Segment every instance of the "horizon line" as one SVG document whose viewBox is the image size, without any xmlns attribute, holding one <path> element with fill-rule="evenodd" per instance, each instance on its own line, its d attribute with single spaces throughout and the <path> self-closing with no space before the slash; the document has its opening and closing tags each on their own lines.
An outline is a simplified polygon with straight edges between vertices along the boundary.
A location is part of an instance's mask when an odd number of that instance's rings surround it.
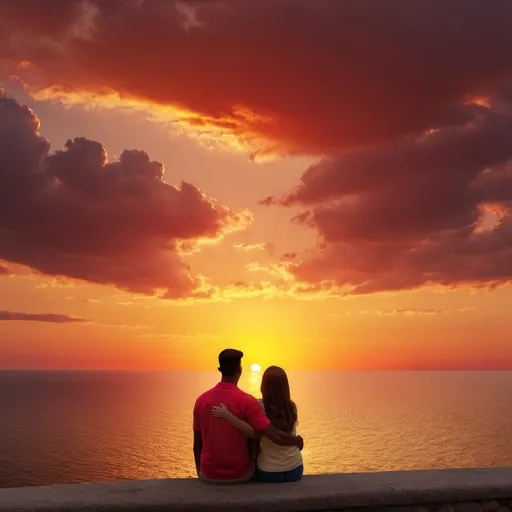
<svg viewBox="0 0 512 512">
<path fill-rule="evenodd" d="M 171 369 L 123 369 L 65 368 L 0 368 L 0 373 L 67 373 L 71 372 L 76 373 L 176 373 L 217 373 L 217 370 Z M 457 372 L 512 372 L 512 367 L 508 368 L 476 368 L 401 368 L 395 369 L 391 368 L 385 369 L 287 369 L 288 372 L 331 373 L 358 373 L 362 372 L 371 373 L 412 373 Z M 258 374 L 262 374 L 263 371 L 254 372 L 247 370 L 243 375 Z"/>
</svg>

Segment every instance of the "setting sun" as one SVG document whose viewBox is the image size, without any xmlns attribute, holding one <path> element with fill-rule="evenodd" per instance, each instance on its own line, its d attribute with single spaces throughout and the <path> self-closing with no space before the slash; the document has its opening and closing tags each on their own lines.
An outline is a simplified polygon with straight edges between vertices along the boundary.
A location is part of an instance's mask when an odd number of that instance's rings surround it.
<svg viewBox="0 0 512 512">
<path fill-rule="evenodd" d="M 255 363 L 251 365 L 251 371 L 253 372 L 257 372 L 261 371 L 261 366 L 258 364 Z"/>
</svg>

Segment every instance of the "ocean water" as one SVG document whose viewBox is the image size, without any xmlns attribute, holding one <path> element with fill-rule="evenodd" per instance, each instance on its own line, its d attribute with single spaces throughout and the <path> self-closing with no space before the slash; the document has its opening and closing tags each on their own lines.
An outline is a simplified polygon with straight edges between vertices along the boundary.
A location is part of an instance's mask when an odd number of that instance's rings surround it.
<svg viewBox="0 0 512 512">
<path fill-rule="evenodd" d="M 194 476 L 192 449 L 191 411 L 197 395 L 217 382 L 218 373 L 58 372 L 0 372 L 0 487 L 63 483 Z M 512 465 L 512 372 L 289 372 L 292 394 L 299 407 L 299 430 L 305 440 L 304 456 L 306 473 L 344 472 Z M 242 389 L 257 395 L 261 376 L 257 374 L 245 374 L 241 382 Z"/>
</svg>

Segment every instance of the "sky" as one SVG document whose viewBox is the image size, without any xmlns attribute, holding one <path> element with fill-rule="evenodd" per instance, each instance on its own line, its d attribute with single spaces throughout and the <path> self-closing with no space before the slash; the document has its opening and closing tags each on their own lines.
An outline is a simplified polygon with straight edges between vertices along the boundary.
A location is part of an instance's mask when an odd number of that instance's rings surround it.
<svg viewBox="0 0 512 512">
<path fill-rule="evenodd" d="M 17 0 L 0 0 L 0 361 L 0 369 L 214 370 L 218 352 L 227 346 L 243 349 L 245 362 L 307 370 L 512 369 L 512 66 L 512 4 L 507 0 L 314 0 Z"/>
</svg>

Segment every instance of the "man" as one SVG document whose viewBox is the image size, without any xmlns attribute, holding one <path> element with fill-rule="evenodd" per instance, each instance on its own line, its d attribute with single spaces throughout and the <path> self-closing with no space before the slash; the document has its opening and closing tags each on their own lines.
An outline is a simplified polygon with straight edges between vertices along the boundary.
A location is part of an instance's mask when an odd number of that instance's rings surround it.
<svg viewBox="0 0 512 512">
<path fill-rule="evenodd" d="M 238 417 L 250 423 L 255 430 L 268 437 L 278 444 L 303 448 L 303 441 L 301 437 L 292 435 L 282 431 L 273 426 L 265 414 L 257 400 L 237 387 L 242 371 L 241 361 L 243 356 L 241 351 L 233 349 L 225 349 L 219 355 L 219 370 L 222 375 L 221 381 L 213 388 L 201 395 L 197 400 L 193 411 L 194 454 L 197 473 L 202 480 L 211 483 L 241 483 L 253 480 L 254 466 L 249 451 L 247 437 L 227 422 L 212 415 L 212 406 L 223 403 Z"/>
</svg>

